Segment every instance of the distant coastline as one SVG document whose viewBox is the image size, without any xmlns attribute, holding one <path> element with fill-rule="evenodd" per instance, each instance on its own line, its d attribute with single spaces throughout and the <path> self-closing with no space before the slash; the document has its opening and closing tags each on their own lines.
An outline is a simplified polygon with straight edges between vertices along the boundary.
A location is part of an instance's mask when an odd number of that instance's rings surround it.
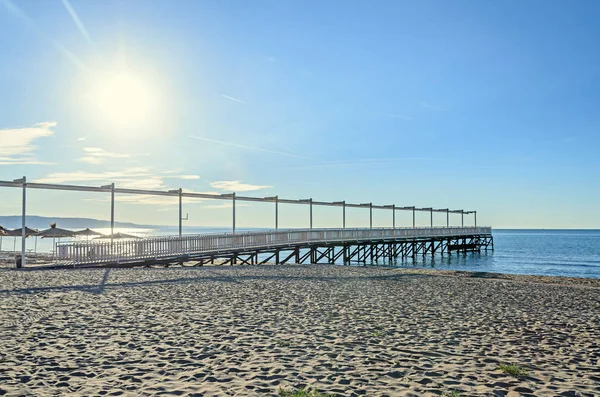
<svg viewBox="0 0 600 397">
<path fill-rule="evenodd" d="M 26 217 L 26 223 L 27 227 L 38 229 L 47 229 L 51 223 L 57 223 L 57 227 L 68 229 L 101 228 L 110 227 L 110 221 L 90 218 L 66 217 L 48 217 L 32 215 Z M 0 216 L 0 225 L 8 229 L 12 229 L 21 227 L 22 219 L 20 215 L 14 215 L 10 216 Z M 158 226 L 144 225 L 140 225 L 128 222 L 115 222 L 115 227 L 124 228 L 155 228 Z"/>
</svg>

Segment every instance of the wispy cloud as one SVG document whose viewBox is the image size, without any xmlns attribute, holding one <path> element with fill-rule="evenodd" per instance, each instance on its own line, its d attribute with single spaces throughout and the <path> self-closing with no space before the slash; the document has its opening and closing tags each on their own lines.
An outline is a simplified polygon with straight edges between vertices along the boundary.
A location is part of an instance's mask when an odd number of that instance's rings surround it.
<svg viewBox="0 0 600 397">
<path fill-rule="evenodd" d="M 80 137 L 76 139 L 78 140 L 76 141 L 82 142 L 80 141 L 84 141 L 88 138 L 86 137 Z"/>
<path fill-rule="evenodd" d="M 202 206 L 202 208 L 209 209 L 221 209 L 232 208 L 233 206 L 234 205 L 230 202 L 224 202 L 226 203 L 216 204 L 206 205 Z M 236 202 L 236 208 L 239 207 L 247 207 L 250 205 L 246 204 L 241 204 Z"/>
<path fill-rule="evenodd" d="M 179 202 L 178 197 L 174 196 L 155 196 L 149 195 L 127 194 L 117 194 L 114 201 L 126 204 L 143 205 L 151 205 L 163 207 L 177 207 Z M 202 202 L 208 199 L 198 198 L 183 197 L 182 202 L 184 204 L 192 204 Z M 88 198 L 83 200 L 97 202 L 109 202 L 111 198 L 106 195 Z"/>
<path fill-rule="evenodd" d="M 44 177 L 35 180 L 34 182 L 47 183 L 92 183 L 96 185 L 114 183 L 120 186 L 129 188 L 152 189 L 167 189 L 161 177 L 147 168 L 139 167 L 133 167 L 119 171 L 93 172 L 80 171 L 51 173 Z"/>
<path fill-rule="evenodd" d="M 51 173 L 34 181 L 41 183 L 54 183 L 58 184 L 62 183 L 85 184 L 89 184 L 97 186 L 113 183 L 118 187 L 134 189 L 153 190 L 159 190 L 163 191 L 175 188 L 170 184 L 165 183 L 165 180 L 174 178 L 181 179 L 170 175 L 166 172 L 161 172 L 145 167 L 131 167 L 118 171 L 92 172 L 83 171 L 61 172 Z M 211 192 L 198 192 L 200 193 L 217 195 L 220 193 L 213 191 Z M 184 192 L 195 193 L 193 191 L 185 189 Z M 145 203 L 149 203 L 147 199 Z"/>
<path fill-rule="evenodd" d="M 41 39 L 51 44 L 61 53 L 81 69 L 87 71 L 88 69 L 78 57 L 55 40 L 49 38 L 45 32 L 37 26 L 33 20 L 10 0 L 4 0 L 0 2 L 3 3 L 7 10 L 23 22 Z"/>
<path fill-rule="evenodd" d="M 247 104 L 247 103 L 237 98 L 229 96 L 224 94 L 220 94 L 221 97 L 237 102 L 243 104 Z"/>
<path fill-rule="evenodd" d="M 433 110 L 439 112 L 443 112 L 447 111 L 447 109 L 439 106 L 433 105 L 425 101 L 422 101 L 420 105 L 424 108 L 431 110 Z"/>
<path fill-rule="evenodd" d="M 242 183 L 239 181 L 217 181 L 210 183 L 211 187 L 222 190 L 227 191 L 237 192 L 250 191 L 260 190 L 273 187 L 272 186 L 260 185 L 254 185 Z"/>
<path fill-rule="evenodd" d="M 62 0 L 62 2 L 69 14 L 80 31 L 86 40 L 90 45 L 94 45 L 84 25 L 83 24 L 75 11 L 68 0 Z"/>
<path fill-rule="evenodd" d="M 33 143 L 39 138 L 46 137 L 53 135 L 55 133 L 50 129 L 58 125 L 55 121 L 38 123 L 31 127 L 12 128 L 6 129 L 0 129 L 0 165 L 5 164 L 46 164 L 35 158 L 34 154 L 36 147 Z"/>
<path fill-rule="evenodd" d="M 87 163 L 92 164 L 101 164 L 104 160 L 112 158 L 127 158 L 131 157 L 131 154 L 122 154 L 109 152 L 101 148 L 93 147 L 87 147 L 82 149 L 85 153 L 85 156 L 78 159 L 78 161 Z"/>
<path fill-rule="evenodd" d="M 123 203 L 129 203 L 137 205 L 139 204 L 146 205 L 171 206 L 173 207 L 178 206 L 179 202 L 178 197 L 155 196 L 145 195 L 131 195 L 121 194 L 115 196 L 115 201 Z M 201 202 L 207 199 L 198 198 L 182 197 L 182 204 L 191 204 Z"/>
<path fill-rule="evenodd" d="M 200 179 L 200 176 L 196 175 L 181 175 L 180 174 L 179 179 L 186 180 L 196 180 Z"/>
<path fill-rule="evenodd" d="M 418 161 L 431 160 L 431 158 L 425 157 L 404 157 L 402 158 L 385 158 L 363 159 L 344 160 L 336 161 L 326 161 L 314 164 L 292 167 L 295 169 L 314 170 L 338 168 L 340 169 L 355 168 L 387 167 L 393 166 L 398 163 L 409 161 Z"/>
<path fill-rule="evenodd" d="M 310 160 L 314 160 L 313 158 L 277 151 L 244 145 L 228 142 L 207 138 L 195 136 L 189 136 L 189 138 L 193 139 L 225 145 L 235 147 L 257 151 L 280 155 L 290 157 L 305 159 Z"/>
</svg>

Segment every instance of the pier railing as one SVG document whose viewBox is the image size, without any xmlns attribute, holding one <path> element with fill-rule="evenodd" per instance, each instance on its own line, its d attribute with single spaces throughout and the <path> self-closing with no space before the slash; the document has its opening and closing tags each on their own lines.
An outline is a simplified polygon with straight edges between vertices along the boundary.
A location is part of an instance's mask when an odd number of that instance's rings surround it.
<svg viewBox="0 0 600 397">
<path fill-rule="evenodd" d="M 491 227 L 436 227 L 432 228 L 396 228 L 352 229 L 299 229 L 280 231 L 263 231 L 259 232 L 193 235 L 156 237 L 140 239 L 106 241 L 100 242 L 95 241 L 58 244 L 57 263 L 75 265 L 109 263 L 123 263 L 155 259 L 174 258 L 180 256 L 206 253 L 288 246 L 306 243 L 321 243 L 408 238 L 449 237 L 491 234 Z"/>
</svg>

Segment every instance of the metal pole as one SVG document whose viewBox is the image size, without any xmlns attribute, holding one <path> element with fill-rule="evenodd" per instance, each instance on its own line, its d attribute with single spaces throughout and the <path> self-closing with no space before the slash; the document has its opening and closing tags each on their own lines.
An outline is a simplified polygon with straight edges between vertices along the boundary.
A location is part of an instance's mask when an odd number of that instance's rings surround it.
<svg viewBox="0 0 600 397">
<path fill-rule="evenodd" d="M 474 211 L 474 222 L 476 228 L 477 226 L 477 211 Z"/>
<path fill-rule="evenodd" d="M 111 182 L 111 254 L 113 251 L 113 245 L 114 239 L 113 241 L 114 235 L 114 218 L 115 198 L 115 184 Z"/>
<path fill-rule="evenodd" d="M 275 196 L 275 229 L 277 232 L 278 228 L 278 196 Z"/>
<path fill-rule="evenodd" d="M 464 211 L 461 211 L 461 227 L 464 227 Z"/>
<path fill-rule="evenodd" d="M 182 237 L 182 195 L 182 188 L 179 188 L 179 224 L 178 222 L 179 230 L 179 237 Z"/>
<path fill-rule="evenodd" d="M 396 227 L 395 212 L 395 207 L 396 209 L 395 205 L 392 205 L 393 221 L 393 229 L 397 228 Z"/>
<path fill-rule="evenodd" d="M 19 267 L 25 267 L 26 263 L 25 253 L 26 249 L 26 178 L 27 177 L 23 176 L 22 183 L 23 192 L 22 193 L 22 236 L 21 257 L 21 262 Z"/>
<path fill-rule="evenodd" d="M 369 203 L 370 211 L 370 229 L 372 229 L 373 222 L 372 209 L 372 203 Z"/>
<path fill-rule="evenodd" d="M 449 211 L 447 208 L 447 228 L 449 228 Z"/>
<path fill-rule="evenodd" d="M 232 198 L 233 218 L 232 233 L 235 234 L 236 226 L 236 210 L 235 206 L 236 200 L 236 196 L 235 192 L 233 193 L 232 194 Z"/>
<path fill-rule="evenodd" d="M 433 228 L 433 209 L 431 209 L 430 212 L 430 218 L 431 228 Z"/>
<path fill-rule="evenodd" d="M 111 185 L 111 235 L 114 234 L 114 209 L 115 199 L 114 201 L 115 195 L 115 185 L 113 182 Z"/>
<path fill-rule="evenodd" d="M 313 199 L 311 198 L 309 199 L 310 213 L 310 228 L 312 231 L 313 227 Z"/>
<path fill-rule="evenodd" d="M 346 227 L 346 203 L 347 202 L 343 201 L 343 229 L 347 228 Z"/>
<path fill-rule="evenodd" d="M 415 208 L 414 206 L 412 210 L 413 229 L 414 229 L 416 225 L 415 209 Z"/>
</svg>

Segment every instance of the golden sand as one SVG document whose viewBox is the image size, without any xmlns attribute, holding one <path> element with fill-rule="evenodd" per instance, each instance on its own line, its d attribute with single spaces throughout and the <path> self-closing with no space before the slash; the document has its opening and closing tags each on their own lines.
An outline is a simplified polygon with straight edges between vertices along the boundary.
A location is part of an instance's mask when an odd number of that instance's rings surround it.
<svg viewBox="0 0 600 397">
<path fill-rule="evenodd" d="M 0 272 L 0 395 L 163 395 L 234 396 L 277 395 L 279 388 L 292 390 L 307 386 L 339 396 L 412 396 L 443 395 L 455 391 L 464 396 L 600 396 L 600 280 L 498 275 L 465 272 L 310 265 L 193 268 Z M 499 370 L 500 364 L 514 364 L 529 372 L 526 376 L 512 376 Z"/>
</svg>

